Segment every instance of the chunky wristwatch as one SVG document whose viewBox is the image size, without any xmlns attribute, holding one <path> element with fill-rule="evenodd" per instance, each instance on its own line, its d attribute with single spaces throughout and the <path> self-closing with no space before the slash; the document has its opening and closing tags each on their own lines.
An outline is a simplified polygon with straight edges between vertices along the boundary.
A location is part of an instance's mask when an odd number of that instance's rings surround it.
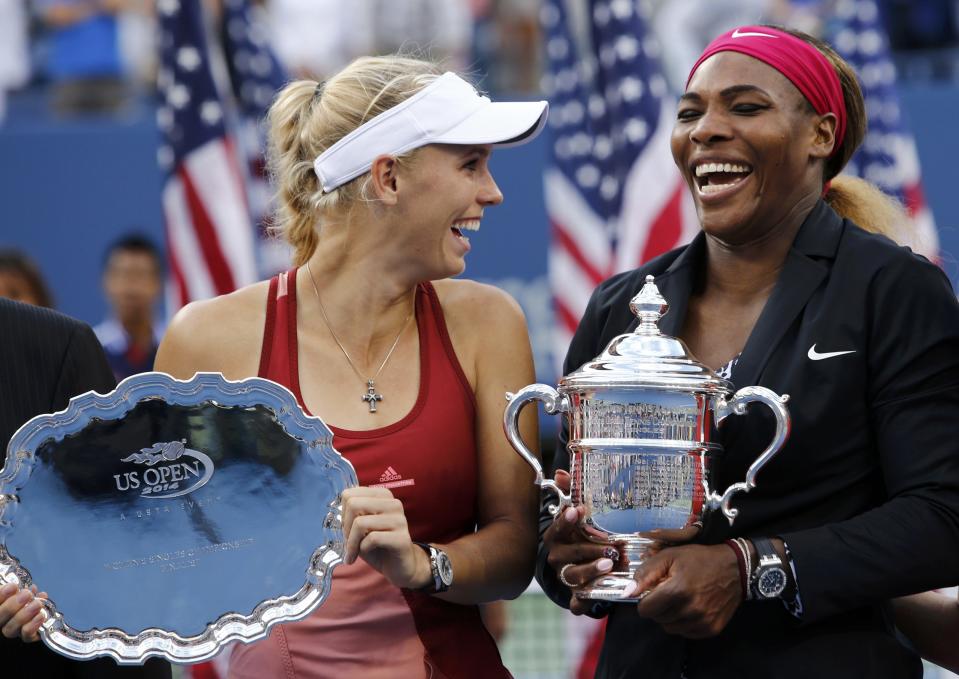
<svg viewBox="0 0 959 679">
<path fill-rule="evenodd" d="M 788 584 L 788 580 L 783 561 L 774 548 L 771 540 L 764 538 L 757 538 L 752 540 L 757 553 L 756 566 L 751 579 L 750 587 L 752 599 L 765 600 L 781 597 Z"/>
<path fill-rule="evenodd" d="M 425 543 L 414 542 L 428 554 L 433 582 L 418 591 L 430 593 L 439 593 L 447 591 L 451 587 L 453 580 L 453 571 L 451 562 L 447 554 L 442 550 L 432 545 Z"/>
</svg>

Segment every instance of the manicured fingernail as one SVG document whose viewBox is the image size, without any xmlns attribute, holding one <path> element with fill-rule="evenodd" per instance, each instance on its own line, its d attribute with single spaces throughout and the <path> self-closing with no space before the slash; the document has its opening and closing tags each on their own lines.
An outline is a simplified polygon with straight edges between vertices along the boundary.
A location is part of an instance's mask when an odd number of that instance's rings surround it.
<svg viewBox="0 0 959 679">
<path fill-rule="evenodd" d="M 9 583 L 0 587 L 0 596 L 7 597 L 12 596 L 17 590 L 17 586 L 11 583 Z"/>
<path fill-rule="evenodd" d="M 625 585 L 621 593 L 621 598 L 630 598 L 634 595 L 638 588 L 638 582 L 632 581 Z"/>
<path fill-rule="evenodd" d="M 41 602 L 36 599 L 25 607 L 27 612 L 32 613 L 38 612 L 41 607 Z"/>
<path fill-rule="evenodd" d="M 570 507 L 565 510 L 564 515 L 564 519 L 569 522 L 576 522 L 578 518 L 578 511 L 574 508 Z"/>
<path fill-rule="evenodd" d="M 32 600 L 34 596 L 33 593 L 28 590 L 23 590 L 17 597 L 17 602 L 22 603 L 26 603 Z"/>
<path fill-rule="evenodd" d="M 596 565 L 598 570 L 601 572 L 607 572 L 613 568 L 613 560 L 606 558 L 598 560 Z"/>
</svg>

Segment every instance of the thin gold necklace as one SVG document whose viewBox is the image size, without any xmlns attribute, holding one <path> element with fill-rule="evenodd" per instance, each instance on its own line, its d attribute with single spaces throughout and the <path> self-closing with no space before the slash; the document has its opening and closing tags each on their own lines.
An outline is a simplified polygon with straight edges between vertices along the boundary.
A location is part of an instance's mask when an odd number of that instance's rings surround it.
<svg viewBox="0 0 959 679">
<path fill-rule="evenodd" d="M 405 329 L 413 316 L 412 310 L 402 324 L 400 330 L 381 364 L 372 377 L 367 378 L 359 371 L 354 362 L 333 329 L 321 300 L 309 263 L 307 262 L 307 268 L 310 279 L 321 313 L 322 317 L 334 340 L 356 375 L 367 384 L 367 393 L 360 398 L 369 405 L 369 413 L 377 413 L 376 403 L 384 399 L 383 395 L 375 392 L 375 381 L 391 357 Z"/>
</svg>

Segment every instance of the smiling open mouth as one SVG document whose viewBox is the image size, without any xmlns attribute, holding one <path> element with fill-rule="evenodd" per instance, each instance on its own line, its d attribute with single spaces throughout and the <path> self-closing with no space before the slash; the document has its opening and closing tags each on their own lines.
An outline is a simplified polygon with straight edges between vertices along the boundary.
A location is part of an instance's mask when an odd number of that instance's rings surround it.
<svg viewBox="0 0 959 679">
<path fill-rule="evenodd" d="M 717 193 L 733 187 L 741 182 L 752 173 L 752 168 L 746 164 L 709 162 L 697 164 L 694 169 L 696 183 L 701 194 L 708 195 Z"/>
<path fill-rule="evenodd" d="M 456 222 L 451 226 L 451 230 L 455 236 L 467 241 L 470 239 L 464 234 L 464 231 L 470 231 L 475 232 L 479 230 L 480 226 L 480 219 L 470 219 L 468 220 L 461 220 Z"/>
</svg>

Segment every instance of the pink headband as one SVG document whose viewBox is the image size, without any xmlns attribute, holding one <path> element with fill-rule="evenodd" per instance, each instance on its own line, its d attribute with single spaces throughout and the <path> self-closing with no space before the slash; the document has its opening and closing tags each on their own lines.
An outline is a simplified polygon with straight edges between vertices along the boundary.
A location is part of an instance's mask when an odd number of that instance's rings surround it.
<svg viewBox="0 0 959 679">
<path fill-rule="evenodd" d="M 839 77 L 831 63 L 816 47 L 788 33 L 766 26 L 742 26 L 720 36 L 710 43 L 691 69 L 686 87 L 702 62 L 717 52 L 730 51 L 742 53 L 757 59 L 776 69 L 792 82 L 806 98 L 818 114 L 832 113 L 837 116 L 836 142 L 833 153 L 841 146 L 845 133 L 847 116 Z"/>
</svg>

